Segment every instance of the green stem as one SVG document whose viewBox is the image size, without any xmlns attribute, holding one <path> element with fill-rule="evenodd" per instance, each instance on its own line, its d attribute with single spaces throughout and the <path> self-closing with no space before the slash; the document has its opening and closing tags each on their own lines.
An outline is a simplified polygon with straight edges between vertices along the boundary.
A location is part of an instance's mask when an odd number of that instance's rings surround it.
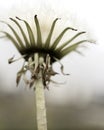
<svg viewBox="0 0 104 130">
<path fill-rule="evenodd" d="M 37 130 L 47 130 L 47 124 L 46 111 L 45 100 L 44 87 L 42 77 L 42 71 L 41 69 L 38 76 L 40 77 L 38 79 L 35 87 L 36 87 L 35 95 L 36 97 L 36 106 L 37 120 Z"/>
</svg>

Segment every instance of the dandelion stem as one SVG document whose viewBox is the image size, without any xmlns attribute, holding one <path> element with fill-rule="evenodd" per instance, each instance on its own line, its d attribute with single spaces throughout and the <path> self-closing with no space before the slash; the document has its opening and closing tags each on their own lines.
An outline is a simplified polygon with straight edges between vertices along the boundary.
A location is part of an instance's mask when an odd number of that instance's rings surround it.
<svg viewBox="0 0 104 130">
<path fill-rule="evenodd" d="M 47 123 L 46 112 L 45 99 L 44 88 L 42 76 L 42 69 L 41 69 L 38 76 L 40 78 L 38 78 L 35 86 L 36 88 L 35 94 L 36 102 L 36 111 L 37 117 L 36 115 L 37 121 L 37 130 L 47 130 Z"/>
</svg>

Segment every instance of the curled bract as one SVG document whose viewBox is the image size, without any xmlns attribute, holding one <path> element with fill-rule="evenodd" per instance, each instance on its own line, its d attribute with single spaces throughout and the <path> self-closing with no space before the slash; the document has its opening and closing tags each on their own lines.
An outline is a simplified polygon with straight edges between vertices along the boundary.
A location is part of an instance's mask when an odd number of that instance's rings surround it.
<svg viewBox="0 0 104 130">
<path fill-rule="evenodd" d="M 34 21 L 36 28 L 36 35 L 34 32 L 32 26 L 30 26 L 28 22 L 25 20 L 18 17 L 12 18 L 9 19 L 16 25 L 20 32 L 20 34 L 18 34 L 17 30 L 11 25 L 4 21 L 0 21 L 5 24 L 9 27 L 10 31 L 11 29 L 12 34 L 8 32 L 4 31 L 0 31 L 5 35 L 2 37 L 7 37 L 14 45 L 20 53 L 24 59 L 25 61 L 22 67 L 18 73 L 17 74 L 17 80 L 16 78 L 17 85 L 18 85 L 22 76 L 26 84 L 28 84 L 30 88 L 36 83 L 34 82 L 40 78 L 39 75 L 40 70 L 42 71 L 42 75 L 43 83 L 45 88 L 48 88 L 48 84 L 53 80 L 51 80 L 51 76 L 53 76 L 57 74 L 58 73 L 54 71 L 52 67 L 52 64 L 55 62 L 59 62 L 61 66 L 61 70 L 62 74 L 67 75 L 69 74 L 64 74 L 63 70 L 63 66 L 60 62 L 60 58 L 61 59 L 69 53 L 73 51 L 80 52 L 76 50 L 78 48 L 80 44 L 87 42 L 92 42 L 86 39 L 85 39 L 75 42 L 73 41 L 78 37 L 81 35 L 86 33 L 85 31 L 79 32 L 78 32 L 71 38 L 70 38 L 64 42 L 60 45 L 60 42 L 64 36 L 67 31 L 71 30 L 76 32 L 78 30 L 71 27 L 66 27 L 56 38 L 53 42 L 51 40 L 54 33 L 55 26 L 57 22 L 59 19 L 57 18 L 54 20 L 50 28 L 50 30 L 46 39 L 44 43 L 43 43 L 42 39 L 42 35 L 41 28 L 37 15 L 34 16 Z M 27 70 L 28 72 L 29 70 L 31 74 L 31 78 L 28 80 L 26 77 Z M 14 55 L 13 57 L 9 59 L 9 63 L 11 63 L 17 60 L 14 60 Z M 22 28 L 21 22 L 23 22 L 25 26 L 27 33 L 25 32 L 23 26 Z"/>
</svg>

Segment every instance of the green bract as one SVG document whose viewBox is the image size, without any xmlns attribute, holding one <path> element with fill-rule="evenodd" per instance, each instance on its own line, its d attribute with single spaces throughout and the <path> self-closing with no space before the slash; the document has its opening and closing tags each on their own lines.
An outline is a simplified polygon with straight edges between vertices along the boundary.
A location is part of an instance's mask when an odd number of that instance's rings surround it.
<svg viewBox="0 0 104 130">
<path fill-rule="evenodd" d="M 85 42 L 89 42 L 87 39 L 83 40 L 73 43 L 72 43 L 76 38 L 85 33 L 83 30 L 83 32 L 79 32 L 74 36 L 60 45 L 59 44 L 64 35 L 68 30 L 77 31 L 77 30 L 71 27 L 68 27 L 63 30 L 57 37 L 51 45 L 51 41 L 53 34 L 54 36 L 54 31 L 56 23 L 59 19 L 57 18 L 54 20 L 52 24 L 48 35 L 45 42 L 43 43 L 42 39 L 42 35 L 41 28 L 36 14 L 34 17 L 34 22 L 36 26 L 36 33 L 35 35 L 32 29 L 33 29 L 26 20 L 21 19 L 17 17 L 14 19 L 15 18 L 10 18 L 11 21 L 16 24 L 21 33 L 21 36 L 17 33 L 16 29 L 9 24 L 3 21 L 1 21 L 9 27 L 13 34 L 11 35 L 9 32 L 5 31 L 1 31 L 8 39 L 12 41 L 12 42 L 25 60 L 25 64 L 24 62 L 22 69 L 17 73 L 17 84 L 18 84 L 22 75 L 24 76 L 24 79 L 27 84 L 29 84 L 30 88 L 35 82 L 35 80 L 39 78 L 38 75 L 40 71 L 41 68 L 42 70 L 43 82 L 45 87 L 47 87 L 47 86 L 51 80 L 51 76 L 57 74 L 57 73 L 53 71 L 52 67 L 52 63 L 53 63 L 56 61 L 58 61 L 64 57 L 64 56 L 73 51 L 78 51 L 75 49 L 77 49 L 79 45 Z M 25 76 L 25 75 L 28 69 L 31 73 L 31 80 L 27 80 L 27 79 Z M 27 30 L 27 35 L 24 31 L 22 27 L 21 23 L 22 21 L 25 25 Z M 13 56 L 10 60 L 9 58 L 9 63 L 12 63 L 13 61 Z M 63 67 L 61 63 L 61 68 L 63 74 Z M 23 38 L 21 38 L 22 35 Z"/>
<path fill-rule="evenodd" d="M 15 46 L 22 55 L 30 55 L 35 53 L 36 52 L 47 54 L 48 54 L 52 57 L 56 57 L 56 58 L 60 59 L 66 55 L 70 52 L 75 51 L 78 46 L 84 42 L 90 42 L 87 40 L 78 41 L 77 43 L 72 43 L 74 44 L 70 45 L 71 42 L 79 36 L 85 33 L 86 32 L 80 32 L 78 33 L 70 39 L 58 47 L 57 47 L 63 37 L 63 36 L 66 32 L 66 31 L 70 30 L 77 31 L 76 29 L 69 27 L 65 28 L 60 34 L 54 41 L 51 46 L 51 44 L 50 44 L 53 33 L 55 26 L 56 23 L 58 19 L 57 17 L 53 22 L 49 33 L 45 42 L 45 43 L 42 42 L 42 38 L 41 29 L 39 23 L 39 21 L 36 14 L 34 17 L 35 26 L 36 24 L 37 35 L 35 34 L 33 32 L 31 26 L 27 23 L 28 22 L 17 17 L 15 18 L 17 19 L 10 18 L 10 20 L 14 22 L 17 26 L 19 29 L 24 40 L 23 42 L 22 40 L 16 31 L 16 29 L 11 26 L 11 25 L 7 23 L 2 21 L 3 23 L 7 24 L 9 28 L 10 28 L 14 35 L 14 36 L 9 33 L 5 31 L 0 31 L 5 34 L 8 39 L 10 39 Z M 28 31 L 28 36 L 27 36 L 19 22 L 24 22 L 24 24 L 26 25 L 27 33 Z M 36 39 L 36 35 L 37 37 L 37 41 L 34 39 Z M 25 45 L 24 43 L 25 41 Z"/>
</svg>

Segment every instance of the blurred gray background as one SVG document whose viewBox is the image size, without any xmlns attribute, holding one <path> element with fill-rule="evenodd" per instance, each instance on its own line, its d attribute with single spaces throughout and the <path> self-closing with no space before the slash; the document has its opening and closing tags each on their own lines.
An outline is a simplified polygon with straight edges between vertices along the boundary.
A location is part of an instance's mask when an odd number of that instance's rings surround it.
<svg viewBox="0 0 104 130">
<path fill-rule="evenodd" d="M 45 90 L 47 111 L 48 125 L 49 130 L 104 130 L 104 69 L 104 37 L 103 39 L 104 17 L 103 13 L 104 11 L 103 4 L 103 0 L 70 0 L 49 0 L 48 2 L 45 0 L 34 1 L 32 0 L 17 0 L 19 1 L 11 0 L 0 0 L 0 19 L 5 18 L 12 16 L 12 13 L 19 9 L 20 12 L 25 12 L 26 8 L 34 9 L 38 6 L 44 6 L 48 7 L 48 11 L 51 8 L 55 10 L 60 16 L 65 14 L 68 18 L 68 14 L 76 27 L 83 29 L 89 32 L 91 37 L 96 40 L 97 45 L 88 45 L 88 49 L 82 49 L 84 56 L 80 56 L 76 53 L 72 53 L 64 58 L 61 62 L 62 62 L 65 68 L 65 72 L 67 72 L 72 75 L 65 77 L 61 75 L 54 77 L 54 80 L 59 81 L 65 82 L 65 84 L 63 85 L 50 84 L 50 90 Z M 32 130 L 36 129 L 35 98 L 35 92 L 31 89 L 30 91 L 22 81 L 17 89 L 15 81 L 17 72 L 22 65 L 22 61 L 15 62 L 14 64 L 8 65 L 8 60 L 14 53 L 18 57 L 20 56 L 17 51 L 11 43 L 10 45 L 10 41 L 1 39 L 0 42 L 0 130 Z M 54 69 L 59 72 L 59 65 L 58 63 L 54 65 Z M 0 23 L 0 30 L 2 29 L 2 25 Z M 67 14 L 63 12 L 66 10 Z"/>
</svg>

